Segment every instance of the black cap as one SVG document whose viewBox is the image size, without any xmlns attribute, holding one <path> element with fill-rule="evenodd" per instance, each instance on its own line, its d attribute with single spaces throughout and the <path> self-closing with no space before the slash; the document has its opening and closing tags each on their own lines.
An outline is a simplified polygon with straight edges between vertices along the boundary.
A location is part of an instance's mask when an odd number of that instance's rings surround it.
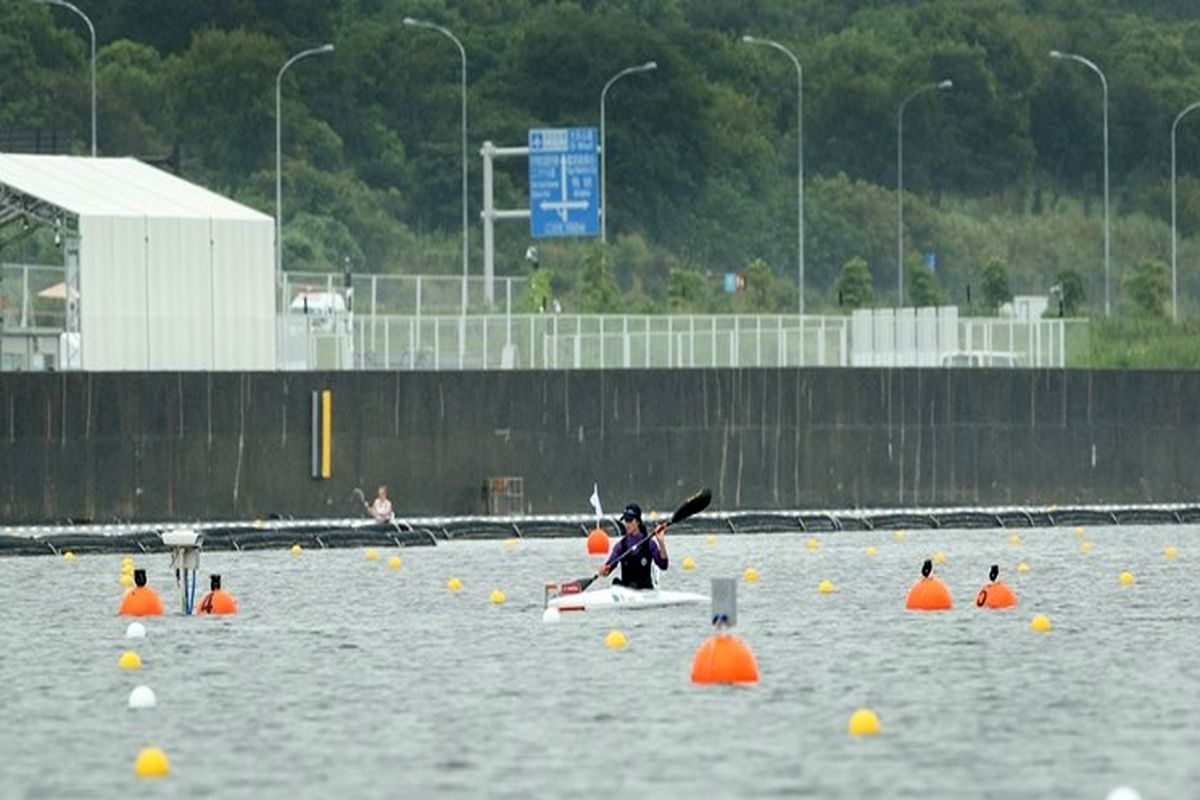
<svg viewBox="0 0 1200 800">
<path fill-rule="evenodd" d="M 630 503 L 625 508 L 621 516 L 621 520 L 636 520 L 641 521 L 642 517 L 642 511 L 639 505 L 635 503 Z"/>
<path fill-rule="evenodd" d="M 133 575 L 134 582 L 136 586 L 141 587 L 145 586 L 147 582 L 146 573 L 145 569 L 135 569 Z"/>
<path fill-rule="evenodd" d="M 218 574 L 210 574 L 210 588 L 213 592 L 221 589 L 221 576 Z"/>
</svg>

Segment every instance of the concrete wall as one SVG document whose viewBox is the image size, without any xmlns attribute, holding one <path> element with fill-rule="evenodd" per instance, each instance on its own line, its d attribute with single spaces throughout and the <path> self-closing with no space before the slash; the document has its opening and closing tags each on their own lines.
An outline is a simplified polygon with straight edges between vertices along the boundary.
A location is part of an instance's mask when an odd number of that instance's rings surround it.
<svg viewBox="0 0 1200 800">
<path fill-rule="evenodd" d="M 432 373 L 277 373 L 5 374 L 0 377 L 0 521 L 215 519 L 359 514 L 353 489 L 389 483 L 399 514 L 481 513 L 483 479 L 499 475 L 522 476 L 528 512 L 585 512 L 594 479 L 608 508 L 636 498 L 647 507 L 670 508 L 697 487 L 711 485 L 719 508 L 758 508 L 1193 501 L 1200 493 L 1200 373 L 996 370 L 806 369 Z M 310 391 L 324 387 L 333 391 L 333 479 L 310 478 Z"/>
</svg>

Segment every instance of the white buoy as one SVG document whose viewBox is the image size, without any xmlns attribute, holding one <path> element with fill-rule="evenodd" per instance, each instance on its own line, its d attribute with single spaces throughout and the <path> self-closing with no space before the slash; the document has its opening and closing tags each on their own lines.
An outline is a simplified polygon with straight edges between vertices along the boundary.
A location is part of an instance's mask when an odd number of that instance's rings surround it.
<svg viewBox="0 0 1200 800">
<path fill-rule="evenodd" d="M 143 624 L 135 621 L 129 624 L 126 630 L 125 636 L 130 639 L 145 638 L 146 634 L 146 630 Z"/>
<path fill-rule="evenodd" d="M 131 691 L 128 702 L 129 709 L 147 709 L 156 707 L 156 695 L 150 687 L 143 685 L 138 685 Z"/>
<path fill-rule="evenodd" d="M 560 611 L 556 608 L 546 608 L 543 614 L 543 623 L 556 623 L 560 622 Z"/>
<path fill-rule="evenodd" d="M 1142 800 L 1140 793 L 1134 788 L 1127 786 L 1118 786 L 1111 790 L 1106 797 L 1106 800 Z"/>
</svg>

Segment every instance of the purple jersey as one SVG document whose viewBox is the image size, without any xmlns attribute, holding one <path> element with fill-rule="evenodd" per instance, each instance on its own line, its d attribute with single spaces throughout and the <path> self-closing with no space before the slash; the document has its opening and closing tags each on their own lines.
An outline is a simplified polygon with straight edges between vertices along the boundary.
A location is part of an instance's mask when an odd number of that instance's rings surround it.
<svg viewBox="0 0 1200 800">
<path fill-rule="evenodd" d="M 653 559 L 654 563 L 662 570 L 666 570 L 668 566 L 668 559 L 659 549 L 656 541 L 651 536 L 649 544 L 643 544 L 639 547 L 639 543 L 644 541 L 648 534 L 639 531 L 635 533 L 623 536 L 613 549 L 606 561 L 606 565 L 612 568 L 620 561 L 625 554 L 637 546 L 640 552 L 648 551 Z"/>
</svg>

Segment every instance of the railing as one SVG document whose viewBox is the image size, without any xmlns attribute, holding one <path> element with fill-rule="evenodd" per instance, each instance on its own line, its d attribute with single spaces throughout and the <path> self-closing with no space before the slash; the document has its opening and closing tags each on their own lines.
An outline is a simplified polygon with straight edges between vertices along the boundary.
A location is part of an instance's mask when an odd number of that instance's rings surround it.
<svg viewBox="0 0 1200 800">
<path fill-rule="evenodd" d="M 355 365 L 364 369 L 454 370 L 459 369 L 559 369 L 844 366 L 848 364 L 848 319 L 841 317 L 754 316 L 596 315 L 517 314 L 501 316 L 357 317 L 353 320 Z"/>
</svg>

